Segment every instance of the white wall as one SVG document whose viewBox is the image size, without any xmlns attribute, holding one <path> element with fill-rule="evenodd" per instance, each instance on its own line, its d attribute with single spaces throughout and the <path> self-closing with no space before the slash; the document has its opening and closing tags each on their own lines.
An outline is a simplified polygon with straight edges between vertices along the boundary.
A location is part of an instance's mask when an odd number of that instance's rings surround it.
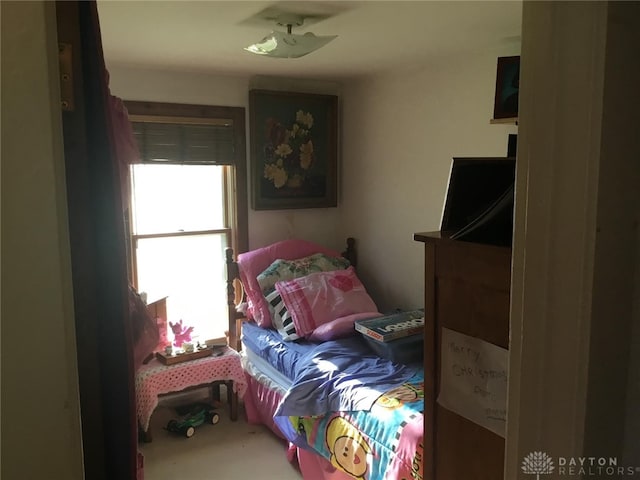
<svg viewBox="0 0 640 480">
<path fill-rule="evenodd" d="M 640 167 L 640 138 L 638 134 L 638 110 L 640 98 L 636 88 L 640 81 L 640 62 L 628 62 L 629 52 L 640 50 L 640 2 L 609 2 L 607 13 L 606 60 L 604 74 L 602 135 L 598 181 L 598 201 L 596 242 L 594 256 L 594 271 L 587 420 L 588 424 L 585 433 L 585 453 L 592 454 L 624 456 L 627 464 L 636 466 L 640 458 L 640 446 L 636 440 L 640 429 L 638 407 L 640 400 L 638 335 L 640 327 L 639 295 L 640 291 Z"/>
<path fill-rule="evenodd" d="M 68 237 L 59 89 L 58 85 L 55 10 L 54 2 L 0 2 L 2 21 L 2 365 L 2 476 L 7 479 L 53 478 L 79 480 L 83 478 L 80 421 L 69 242 Z"/>
<path fill-rule="evenodd" d="M 189 73 L 175 73 L 110 66 L 112 93 L 124 99 L 243 106 L 248 110 L 248 90 L 254 88 L 336 94 L 341 98 L 342 145 L 339 169 L 339 208 L 249 212 L 249 244 L 253 249 L 284 238 L 306 238 L 340 250 L 349 235 L 358 241 L 359 269 L 363 280 L 382 309 L 423 307 L 423 266 L 422 249 L 412 238 L 413 233 L 439 229 L 451 160 L 455 156 L 506 156 L 507 134 L 517 132 L 516 126 L 491 125 L 497 57 L 518 54 L 511 49 L 443 60 L 420 70 L 412 65 L 410 74 L 403 72 L 344 84 L 263 77 L 228 77 Z"/>
<path fill-rule="evenodd" d="M 512 51 L 494 51 L 476 55 L 447 59 L 408 74 L 402 73 L 364 80 L 347 85 L 344 93 L 343 174 L 343 210 L 340 227 L 344 235 L 354 236 L 358 243 L 360 275 L 382 309 L 423 307 L 424 302 L 424 262 L 422 246 L 413 240 L 413 233 L 439 230 L 451 161 L 454 156 L 506 156 L 508 133 L 516 133 L 518 127 L 489 124 L 493 111 L 497 57 L 518 54 Z"/>
<path fill-rule="evenodd" d="M 187 103 L 241 107 L 245 107 L 247 143 L 247 161 L 250 162 L 249 149 L 250 144 L 248 96 L 250 88 L 298 91 L 339 95 L 339 85 L 325 82 L 311 82 L 303 80 L 254 77 L 215 76 L 196 73 L 159 71 L 112 65 L 107 65 L 110 73 L 110 87 L 112 94 L 127 100 L 134 100 L 176 103 Z M 255 211 L 249 208 L 249 248 L 254 249 L 285 238 L 302 238 L 314 241 L 339 250 L 344 246 L 344 239 L 339 237 L 336 227 L 338 223 L 339 208 L 266 211 Z"/>
<path fill-rule="evenodd" d="M 521 472 L 522 458 L 533 451 L 543 451 L 552 457 L 594 457 L 617 458 L 621 467 L 636 467 L 638 458 L 638 294 L 640 175 L 637 105 L 640 73 L 637 62 L 628 63 L 629 53 L 640 49 L 640 5 L 636 2 L 524 2 L 520 103 L 521 130 L 517 172 L 516 219 L 512 276 L 510 371 L 509 388 L 505 478 L 531 478 Z"/>
</svg>

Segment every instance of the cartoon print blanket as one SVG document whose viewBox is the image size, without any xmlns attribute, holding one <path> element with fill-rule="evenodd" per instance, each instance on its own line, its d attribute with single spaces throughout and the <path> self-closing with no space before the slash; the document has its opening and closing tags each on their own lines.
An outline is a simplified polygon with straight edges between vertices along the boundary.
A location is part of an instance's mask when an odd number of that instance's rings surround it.
<svg viewBox="0 0 640 480">
<path fill-rule="evenodd" d="M 334 467 L 359 480 L 423 480 L 423 444 L 424 376 L 422 369 L 402 366 L 371 355 L 367 350 L 360 350 L 360 340 L 355 336 L 353 342 L 325 342 L 324 347 L 315 350 L 308 355 L 292 386 L 285 396 L 273 419 L 286 437 L 298 447 L 310 449 L 328 459 Z"/>
</svg>

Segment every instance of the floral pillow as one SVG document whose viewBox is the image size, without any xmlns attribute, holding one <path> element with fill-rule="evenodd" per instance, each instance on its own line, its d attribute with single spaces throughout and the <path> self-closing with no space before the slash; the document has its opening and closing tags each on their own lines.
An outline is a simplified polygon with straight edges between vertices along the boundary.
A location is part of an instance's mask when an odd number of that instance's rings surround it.
<svg viewBox="0 0 640 480">
<path fill-rule="evenodd" d="M 286 281 L 277 282 L 275 287 L 293 321 L 296 334 L 300 337 L 307 337 L 313 333 L 316 328 L 340 318 L 358 313 L 374 313 L 378 311 L 377 307 L 366 291 L 364 286 L 358 278 L 352 266 L 345 270 L 313 273 L 306 276 Z"/>
<path fill-rule="evenodd" d="M 252 319 L 260 326 L 266 328 L 271 327 L 271 319 L 266 300 L 255 278 L 277 259 L 293 259 L 300 258 L 317 253 L 322 253 L 331 257 L 340 258 L 340 253 L 310 241 L 299 239 L 287 239 L 252 251 L 239 254 L 237 258 L 240 277 L 246 293 L 248 302 L 247 314 L 248 318 Z"/>
<path fill-rule="evenodd" d="M 257 276 L 257 281 L 265 297 L 275 290 L 275 284 L 280 281 L 291 280 L 297 278 L 303 277 L 311 273 L 333 271 L 347 269 L 350 265 L 349 260 L 339 257 L 331 257 L 321 253 L 317 253 L 309 256 L 293 260 L 277 259 L 264 271 Z"/>
</svg>

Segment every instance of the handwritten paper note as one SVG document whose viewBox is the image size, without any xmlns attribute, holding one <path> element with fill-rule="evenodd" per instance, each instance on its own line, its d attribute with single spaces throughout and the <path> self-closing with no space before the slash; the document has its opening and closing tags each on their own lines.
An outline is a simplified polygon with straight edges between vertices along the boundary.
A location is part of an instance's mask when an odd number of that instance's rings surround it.
<svg viewBox="0 0 640 480">
<path fill-rule="evenodd" d="M 440 405 L 505 438 L 508 367 L 508 350 L 482 340 L 459 333 L 443 327 L 442 333 L 440 393 L 437 400 Z"/>
</svg>

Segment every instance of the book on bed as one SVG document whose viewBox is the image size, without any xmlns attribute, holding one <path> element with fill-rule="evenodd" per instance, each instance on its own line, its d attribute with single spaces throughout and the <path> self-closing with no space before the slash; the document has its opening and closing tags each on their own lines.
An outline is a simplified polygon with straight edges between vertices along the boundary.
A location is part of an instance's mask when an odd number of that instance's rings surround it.
<svg viewBox="0 0 640 480">
<path fill-rule="evenodd" d="M 362 320 L 355 322 L 355 329 L 362 334 L 381 342 L 388 342 L 400 338 L 421 333 L 424 328 L 424 309 L 419 309 L 411 311 L 401 312 L 385 316 Z"/>
</svg>

